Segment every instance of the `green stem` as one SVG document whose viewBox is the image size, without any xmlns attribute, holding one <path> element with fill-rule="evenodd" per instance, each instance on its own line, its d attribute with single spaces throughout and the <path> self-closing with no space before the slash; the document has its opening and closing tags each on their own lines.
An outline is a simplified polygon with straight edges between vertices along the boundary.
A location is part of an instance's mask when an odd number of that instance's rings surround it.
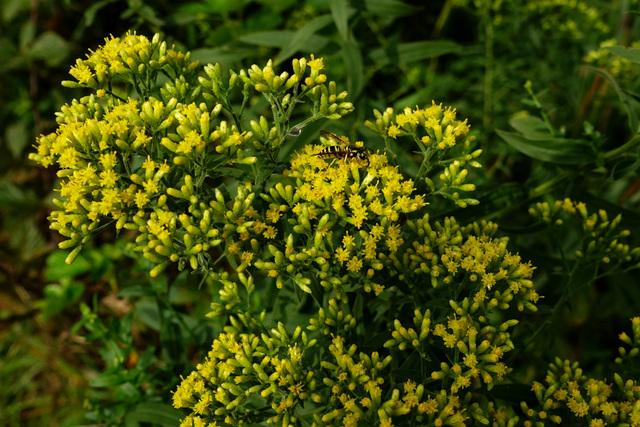
<svg viewBox="0 0 640 427">
<path fill-rule="evenodd" d="M 483 93 L 484 91 L 483 120 L 483 126 L 485 130 L 490 128 L 492 116 L 493 77 L 494 71 L 494 34 L 490 12 L 490 2 L 485 1 L 483 4 L 483 21 L 485 33 L 485 75 Z"/>
<path fill-rule="evenodd" d="M 620 147 L 613 149 L 603 155 L 604 160 L 609 160 L 617 156 L 629 151 L 636 146 L 637 146 L 640 141 L 640 135 L 636 135 Z"/>
<path fill-rule="evenodd" d="M 557 184 L 567 179 L 576 174 L 580 173 L 580 168 L 576 171 L 570 171 L 568 170 L 561 173 L 550 180 L 536 187 L 529 192 L 529 197 L 532 199 L 546 193 L 551 189 Z"/>
</svg>

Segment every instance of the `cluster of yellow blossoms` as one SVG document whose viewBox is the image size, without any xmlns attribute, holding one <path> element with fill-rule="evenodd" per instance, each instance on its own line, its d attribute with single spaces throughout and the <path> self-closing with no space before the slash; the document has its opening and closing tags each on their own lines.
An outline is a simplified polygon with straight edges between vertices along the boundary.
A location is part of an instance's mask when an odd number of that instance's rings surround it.
<svg viewBox="0 0 640 427">
<path fill-rule="evenodd" d="M 519 323 L 514 319 L 496 323 L 488 314 L 515 308 L 533 311 L 539 298 L 530 279 L 534 268 L 506 249 L 506 239 L 491 238 L 497 228 L 493 223 L 475 223 L 462 227 L 449 217 L 442 223 L 429 221 L 428 213 L 416 220 L 403 220 L 403 215 L 422 210 L 426 204 L 422 196 L 414 194 L 413 182 L 404 179 L 380 154 L 370 154 L 366 171 L 358 167 L 363 161 L 319 158 L 323 146 L 307 146 L 284 174 L 295 183 L 275 185 L 260 197 L 270 204 L 267 212 L 251 214 L 252 223 L 237 221 L 246 227 L 247 238 L 238 240 L 237 245 L 250 251 L 253 232 L 264 232 L 266 222 L 285 230 L 282 249 L 275 238 L 265 251 L 258 251 L 245 258 L 255 261 L 238 265 L 239 283 L 222 276 L 221 302 L 212 304 L 212 316 L 230 315 L 231 325 L 215 342 L 209 356 L 179 387 L 174 396 L 174 407 L 191 409 L 191 414 L 182 421 L 184 426 L 231 424 L 244 425 L 263 418 L 256 408 L 270 406 L 269 424 L 296 425 L 303 419 L 315 426 L 342 425 L 355 426 L 364 421 L 382 426 L 409 423 L 464 426 L 469 417 L 480 420 L 494 417 L 470 401 L 475 382 L 480 378 L 489 388 L 505 379 L 511 369 L 502 361 L 504 355 L 514 349 L 509 330 Z M 384 357 L 377 352 L 356 354 L 357 344 L 348 344 L 346 337 L 362 326 L 350 301 L 362 289 L 373 298 L 391 295 L 416 301 L 428 300 L 439 293 L 447 295 L 455 288 L 474 295 L 459 302 L 451 299 L 449 315 L 433 317 L 430 310 L 414 310 L 413 327 L 404 327 L 399 315 L 392 323 L 394 329 L 383 347 L 395 353 Z M 292 334 L 281 324 L 276 328 L 265 329 L 261 320 L 247 310 L 245 293 L 253 294 L 259 270 L 274 278 L 278 287 L 295 286 L 321 299 L 330 298 L 309 321 L 308 332 L 321 332 L 310 339 L 298 326 Z M 415 350 L 423 359 L 421 375 L 405 382 L 401 390 L 393 388 L 387 364 L 405 362 Z M 227 207 L 230 219 L 249 210 L 240 198 L 220 204 Z M 425 364 L 437 349 L 462 362 Z M 439 382 L 435 390 L 424 385 L 426 377 Z M 504 418 L 503 409 L 495 411 L 496 420 Z M 306 407 L 317 407 L 313 414 L 306 414 Z M 239 195 L 246 198 L 246 190 L 240 186 Z M 394 283 L 388 290 L 382 283 Z"/>
<path fill-rule="evenodd" d="M 640 268 L 640 247 L 632 248 L 624 242 L 632 233 L 628 230 L 618 230 L 623 215 L 619 214 L 611 220 L 604 209 L 599 209 L 597 213 L 589 214 L 585 203 L 573 201 L 568 198 L 561 200 L 557 200 L 552 204 L 545 202 L 539 202 L 529 208 L 529 213 L 535 218 L 559 230 L 564 223 L 561 214 L 568 216 L 577 227 L 579 246 L 574 253 L 577 260 L 585 264 L 603 264 L 615 268 L 620 267 L 625 269 Z"/>
<path fill-rule="evenodd" d="M 594 7 L 591 7 L 587 2 L 576 0 L 540 0 L 527 2 L 525 9 L 527 13 L 538 15 L 540 20 L 539 23 L 542 29 L 555 35 L 565 36 L 577 40 L 595 34 L 606 34 L 610 32 L 610 28 L 603 19 L 601 11 Z"/>
<path fill-rule="evenodd" d="M 526 417 L 525 426 L 543 426 L 551 422 L 558 425 L 588 425 L 592 427 L 603 427 L 608 425 L 627 426 L 640 426 L 640 385 L 635 377 L 624 379 L 619 373 L 615 373 L 613 383 L 588 377 L 579 366 L 578 362 L 572 362 L 556 358 L 555 362 L 550 364 L 546 379 L 547 386 L 534 381 L 532 389 L 537 399 L 538 405 L 535 409 L 523 402 L 521 406 Z M 627 370 L 637 364 L 640 342 L 640 316 L 631 319 L 634 338 L 632 339 L 625 333 L 620 334 L 620 339 L 626 344 L 633 346 L 629 354 L 622 346 L 620 350 L 621 357 L 615 361 L 622 365 L 626 363 Z"/>
<path fill-rule="evenodd" d="M 132 248 L 152 263 L 155 276 L 171 263 L 201 271 L 222 285 L 209 315 L 228 319 L 207 357 L 179 386 L 173 397 L 174 407 L 190 409 L 182 426 L 247 425 L 264 422 L 286 426 L 302 423 L 317 426 L 465 425 L 470 422 L 511 426 L 519 421 L 514 411 L 473 393 L 507 380 L 512 370 L 504 356 L 515 348 L 511 333 L 520 321 L 513 314 L 536 311 L 539 297 L 531 279 L 535 267 L 507 249 L 507 238 L 496 237 L 497 225 L 484 221 L 461 226 L 453 217 L 434 222 L 426 211 L 428 195 L 442 195 L 462 207 L 478 202 L 458 194 L 476 189 L 466 182 L 469 167 L 480 168 L 466 121 L 457 119 L 455 110 L 433 103 L 431 107 L 379 112 L 367 126 L 389 140 L 404 136 L 413 138 L 423 158 L 415 180 L 406 179 L 385 153 L 367 151 L 361 142 L 346 146 L 307 145 L 292 159 L 289 170 L 277 160 L 279 149 L 311 121 L 322 118 L 337 119 L 354 109 L 333 81 L 325 84 L 322 58 L 292 60 L 292 72 L 275 73 L 272 63 L 225 75 L 219 65 L 205 66 L 205 76 L 196 77 L 197 64 L 158 40 L 130 34 L 123 38 L 113 38 L 70 70 L 76 81 L 64 85 L 92 89 L 92 94 L 61 108 L 58 131 L 38 138 L 37 152 L 30 157 L 45 166 L 58 164 L 61 183 L 51 226 L 68 239 L 59 246 L 72 249 L 69 262 L 100 228 L 111 226 L 136 233 Z M 562 419 L 548 400 L 552 394 L 578 416 L 586 411 L 636 423 L 629 405 L 606 406 L 606 383 L 587 384 L 590 401 L 582 397 L 577 368 L 556 365 L 568 373 L 550 377 L 548 390 L 537 384 L 533 388 L 545 410 L 523 408 L 529 423 Z M 578 256 L 635 257 L 637 253 L 618 243 L 611 231 L 620 220 L 608 221 L 606 214 L 588 215 L 582 205 L 565 201 L 552 205 L 538 204 L 531 212 L 550 224 L 559 210 L 582 215 L 585 229 L 592 240 Z M 312 307 L 278 320 L 275 328 L 266 325 L 267 316 L 280 314 L 260 299 L 260 291 L 272 285 L 281 290 L 282 300 L 295 297 Z M 273 121 L 261 116 L 244 127 L 240 110 L 233 109 L 231 94 L 235 87 L 242 90 L 244 107 L 252 93 L 266 98 L 274 115 Z M 311 116 L 292 127 L 290 121 L 295 105 L 312 102 Z M 135 86 L 140 99 L 127 98 L 123 84 Z M 169 70 L 169 81 L 160 86 L 155 78 Z M 638 393 L 634 382 L 622 384 L 628 393 Z M 438 169 L 440 187 L 428 175 Z M 228 269 L 219 268 L 217 261 L 226 260 Z"/>
<path fill-rule="evenodd" d="M 211 269 L 210 252 L 224 242 L 229 243 L 228 254 L 235 253 L 231 228 L 240 237 L 246 236 L 242 224 L 254 216 L 255 210 L 244 218 L 218 215 L 226 213 L 219 182 L 223 177 L 232 175 L 246 182 L 256 179 L 257 150 L 262 150 L 267 157 L 274 157 L 292 129 L 282 127 L 292 113 L 291 108 L 307 98 L 313 102 L 314 120 L 322 118 L 336 119 L 354 109 L 351 103 L 345 102 L 346 92 L 337 93 L 334 81 L 325 86 L 326 75 L 320 73 L 323 64 L 321 59 L 293 59 L 293 74 L 285 73 L 275 76 L 271 63 L 262 69 L 254 65 L 249 71 L 231 72 L 225 78 L 219 65 L 205 67 L 206 77 L 196 78 L 197 63 L 189 62 L 189 56 L 168 48 L 157 35 L 152 39 L 128 33 L 123 39 L 113 37 L 85 60 L 78 60 L 71 72 L 77 82 L 65 82 L 65 86 L 90 88 L 93 93 L 62 107 L 57 120 L 60 125 L 56 132 L 40 136 L 34 153 L 29 157 L 44 166 L 59 165 L 60 198 L 53 200 L 58 209 L 51 213 L 52 228 L 68 239 L 58 245 L 64 249 L 73 249 L 67 258 L 70 263 L 99 230 L 114 225 L 117 230 L 126 229 L 139 233 L 133 248 L 153 264 L 152 275 L 158 275 L 169 263 L 190 264 L 192 268 Z M 246 99 L 252 92 L 274 98 L 279 95 L 278 105 L 285 109 L 271 124 L 264 116 L 248 124 L 255 132 L 243 130 L 240 115 L 230 103 L 231 91 L 243 84 L 242 91 Z M 141 99 L 126 98 L 125 85 L 133 86 Z M 276 237 L 276 229 L 268 225 L 263 233 L 267 239 Z M 161 84 L 156 80 L 161 73 L 173 77 Z M 250 203 L 243 200 L 244 214 Z M 201 95 L 206 102 L 194 102 Z M 233 117 L 232 122 L 219 117 Z"/>
<path fill-rule="evenodd" d="M 431 193 L 439 195 L 451 200 L 461 207 L 478 204 L 477 199 L 461 197 L 460 191 L 467 192 L 475 190 L 475 184 L 465 183 L 468 173 L 467 165 L 477 169 L 482 166 L 476 159 L 481 155 L 482 149 L 472 150 L 472 144 L 475 138 L 468 133 L 470 129 L 467 120 L 458 120 L 456 110 L 450 107 L 444 107 L 433 102 L 429 108 L 405 108 L 402 113 L 395 114 L 393 108 L 387 108 L 383 113 L 374 109 L 375 121 L 366 121 L 365 126 L 384 137 L 387 144 L 387 150 L 392 150 L 388 140 L 403 137 L 410 138 L 419 149 L 419 153 L 422 157 L 416 179 L 426 183 Z M 437 176 L 442 184 L 437 187 L 432 180 Z"/>
<path fill-rule="evenodd" d="M 617 39 L 609 39 L 600 43 L 599 48 L 588 52 L 584 57 L 584 62 L 591 65 L 605 70 L 619 82 L 623 87 L 635 87 L 637 80 L 638 73 L 635 64 L 631 61 L 613 53 L 606 48 L 618 45 Z M 632 41 L 628 47 L 632 49 L 640 49 L 640 41 Z"/>
</svg>

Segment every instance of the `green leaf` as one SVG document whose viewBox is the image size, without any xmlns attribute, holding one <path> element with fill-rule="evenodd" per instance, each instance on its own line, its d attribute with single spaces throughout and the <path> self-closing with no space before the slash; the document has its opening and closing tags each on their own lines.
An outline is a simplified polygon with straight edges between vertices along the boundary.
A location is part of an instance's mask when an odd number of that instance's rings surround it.
<svg viewBox="0 0 640 427">
<path fill-rule="evenodd" d="M 129 379 L 125 373 L 112 373 L 111 371 L 107 371 L 102 373 L 90 381 L 90 385 L 93 387 L 110 387 L 119 385 L 129 381 Z"/>
<path fill-rule="evenodd" d="M 243 50 L 238 48 L 234 49 L 223 48 L 203 49 L 196 49 L 192 51 L 191 60 L 194 61 L 199 61 L 204 64 L 211 63 L 230 64 L 238 62 L 255 53 L 251 50 Z"/>
<path fill-rule="evenodd" d="M 85 25 L 88 27 L 92 26 L 93 23 L 98 12 L 103 8 L 107 6 L 112 3 L 116 2 L 118 0 L 104 0 L 93 3 L 90 7 L 88 7 L 84 13 L 84 17 Z"/>
<path fill-rule="evenodd" d="M 290 57 L 303 48 L 311 36 L 312 36 L 318 31 L 328 25 L 332 22 L 332 17 L 329 15 L 323 15 L 313 19 L 307 23 L 295 33 L 293 37 L 287 46 L 283 48 L 277 56 L 277 63 L 280 63 Z"/>
<path fill-rule="evenodd" d="M 159 310 L 157 305 L 151 300 L 139 300 L 135 305 L 135 314 L 141 322 L 154 330 L 159 331 L 161 327 L 161 322 Z"/>
<path fill-rule="evenodd" d="M 51 284 L 46 286 L 44 290 L 44 299 L 36 302 L 37 305 L 41 310 L 44 317 L 48 318 L 60 312 L 75 302 L 82 294 L 84 290 L 84 284 L 73 282 L 69 280 L 64 280 L 59 284 Z"/>
<path fill-rule="evenodd" d="M 8 210 L 12 210 L 16 212 L 16 218 L 18 212 L 25 213 L 25 209 L 35 209 L 35 205 L 39 202 L 38 197 L 31 191 L 27 191 L 26 188 L 18 186 L 8 180 L 0 183 L 0 207 Z"/>
<path fill-rule="evenodd" d="M 261 46 L 278 47 L 282 48 L 288 44 L 289 44 L 294 34 L 292 31 L 264 31 L 260 32 L 256 32 L 244 35 L 239 37 L 239 41 L 250 44 L 258 45 Z"/>
<path fill-rule="evenodd" d="M 608 46 L 604 48 L 617 55 L 634 63 L 640 64 L 640 49 L 620 46 Z"/>
<path fill-rule="evenodd" d="M 291 31 L 266 31 L 247 34 L 239 38 L 239 41 L 249 44 L 263 46 L 283 48 L 289 45 L 295 36 L 295 33 Z M 309 37 L 304 45 L 301 49 L 304 52 L 316 52 L 322 50 L 330 40 L 323 36 L 314 34 Z"/>
<path fill-rule="evenodd" d="M 139 404 L 128 413 L 126 417 L 126 423 L 141 423 L 173 427 L 177 426 L 183 416 L 182 412 L 169 406 L 159 403 L 145 402 Z"/>
<path fill-rule="evenodd" d="M 421 42 L 404 43 L 396 45 L 392 45 L 384 48 L 379 48 L 372 50 L 369 56 L 374 63 L 379 66 L 386 65 L 393 63 L 409 63 L 450 53 L 456 53 L 461 51 L 462 47 L 456 43 L 449 41 L 419 41 Z"/>
<path fill-rule="evenodd" d="M 640 130 L 639 127 L 639 123 L 637 115 L 633 105 L 631 105 L 631 97 L 622 90 L 613 76 L 603 70 L 593 67 L 586 66 L 585 68 L 601 75 L 606 78 L 615 90 L 628 116 L 629 126 L 632 133 L 636 133 Z"/>
<path fill-rule="evenodd" d="M 47 265 L 46 280 L 57 281 L 63 278 L 68 278 L 91 272 L 92 266 L 89 260 L 82 251 L 71 265 L 65 263 L 65 259 L 68 255 L 70 251 L 56 251 L 47 257 L 46 263 Z"/>
<path fill-rule="evenodd" d="M 361 51 L 353 37 L 351 37 L 344 46 L 342 50 L 342 56 L 347 72 L 347 89 L 351 99 L 356 99 L 364 88 L 364 69 Z"/>
<path fill-rule="evenodd" d="M 553 136 L 552 135 L 549 129 L 544 122 L 544 121 L 537 117 L 527 115 L 514 118 L 509 121 L 510 125 L 523 136 L 528 139 L 547 139 Z"/>
<path fill-rule="evenodd" d="M 55 66 L 66 60 L 66 58 L 69 52 L 69 46 L 65 39 L 53 32 L 45 32 L 37 38 L 27 53 L 30 58 L 43 60 L 50 66 Z"/>
<path fill-rule="evenodd" d="M 329 0 L 329 5 L 332 17 L 337 28 L 343 40 L 346 41 L 348 40 L 348 2 L 345 0 Z"/>
<path fill-rule="evenodd" d="M 30 137 L 28 134 L 25 123 L 22 121 L 18 121 L 8 125 L 5 131 L 5 138 L 6 144 L 13 158 L 15 159 L 19 158 Z"/>
<path fill-rule="evenodd" d="M 361 5 L 363 9 L 381 16 L 394 18 L 403 16 L 420 11 L 422 8 L 404 3 L 397 0 L 364 0 Z M 353 6 L 355 7 L 361 8 L 355 5 Z"/>
<path fill-rule="evenodd" d="M 241 181 L 245 179 L 247 175 L 247 172 L 243 170 L 235 168 L 229 167 L 221 167 L 218 172 L 223 176 L 230 178 L 232 178 L 236 180 Z"/>
<path fill-rule="evenodd" d="M 616 181 L 636 171 L 640 168 L 640 159 L 628 159 L 624 158 L 615 163 L 611 169 L 611 179 Z"/>
<path fill-rule="evenodd" d="M 136 285 L 134 286 L 125 288 L 118 292 L 118 296 L 122 298 L 140 297 L 147 296 L 151 297 L 156 295 L 156 292 L 147 285 Z"/>
<path fill-rule="evenodd" d="M 534 159 L 550 163 L 570 165 L 592 163 L 596 158 L 590 145 L 584 141 L 558 138 L 536 139 L 528 139 L 519 134 L 496 130 L 499 136 L 513 148 Z"/>
</svg>

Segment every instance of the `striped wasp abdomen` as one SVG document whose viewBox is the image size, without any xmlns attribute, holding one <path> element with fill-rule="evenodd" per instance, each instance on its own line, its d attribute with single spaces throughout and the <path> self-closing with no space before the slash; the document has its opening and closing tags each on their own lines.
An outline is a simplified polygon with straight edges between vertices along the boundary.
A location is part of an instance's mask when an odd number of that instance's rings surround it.
<svg viewBox="0 0 640 427">
<path fill-rule="evenodd" d="M 342 145 L 334 145 L 326 147 L 316 155 L 322 158 L 343 158 L 344 160 L 351 159 L 366 160 L 368 168 L 369 164 L 369 153 L 373 151 L 368 147 L 361 147 L 352 144 L 348 144 L 342 139 L 330 132 L 323 130 L 320 133 L 324 136 L 337 142 Z"/>
</svg>

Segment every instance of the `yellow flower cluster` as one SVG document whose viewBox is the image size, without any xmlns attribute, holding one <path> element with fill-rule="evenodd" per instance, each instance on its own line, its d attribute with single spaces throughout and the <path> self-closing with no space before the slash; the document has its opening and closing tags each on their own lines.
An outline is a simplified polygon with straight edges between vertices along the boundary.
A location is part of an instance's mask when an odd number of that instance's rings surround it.
<svg viewBox="0 0 640 427">
<path fill-rule="evenodd" d="M 478 204 L 476 199 L 461 197 L 459 191 L 467 192 L 475 190 L 475 185 L 465 183 L 469 171 L 464 166 L 478 168 L 482 166 L 476 159 L 481 155 L 482 150 L 472 150 L 472 143 L 476 137 L 469 135 L 469 126 L 466 119 L 464 121 L 456 119 L 456 110 L 449 107 L 444 107 L 433 102 L 430 107 L 423 109 L 417 107 L 416 109 L 405 108 L 403 112 L 395 115 L 393 108 L 388 108 L 382 113 L 374 109 L 375 122 L 366 121 L 365 126 L 384 137 L 387 145 L 386 150 L 391 153 L 393 149 L 389 142 L 390 138 L 395 139 L 402 136 L 410 137 L 419 148 L 422 158 L 416 178 L 417 182 L 424 180 L 432 194 L 437 194 L 453 201 L 460 207 Z M 438 189 L 432 180 L 437 176 L 442 184 Z M 434 173 L 437 168 L 440 172 Z"/>
<path fill-rule="evenodd" d="M 605 70 L 614 77 L 622 84 L 626 86 L 634 84 L 637 80 L 637 71 L 635 65 L 627 59 L 617 55 L 606 49 L 606 47 L 613 46 L 619 44 L 616 39 L 609 39 L 600 43 L 599 48 L 588 52 L 584 57 L 584 62 L 594 66 Z M 629 47 L 635 49 L 640 48 L 640 41 L 632 41 Z"/>
<path fill-rule="evenodd" d="M 261 196 L 271 206 L 267 214 L 274 224 L 279 222 L 290 225 L 292 233 L 286 236 L 285 252 L 275 247 L 269 249 L 274 260 L 255 262 L 258 268 L 272 272 L 279 288 L 283 286 L 283 277 L 292 276 L 297 285 L 305 291 L 310 293 L 308 271 L 309 264 L 320 270 L 320 284 L 327 290 L 333 289 L 341 295 L 342 284 L 348 281 L 348 276 L 342 278 L 338 275 L 335 266 L 343 266 L 347 273 L 355 274 L 361 277 L 367 290 L 379 294 L 383 288 L 370 280 L 374 272 L 381 269 L 380 254 L 384 252 L 396 252 L 403 243 L 398 222 L 401 215 L 419 210 L 426 205 L 422 195 L 413 195 L 414 190 L 413 181 L 403 179 L 396 167 L 389 166 L 385 156 L 372 153 L 369 157 L 370 165 L 362 176 L 358 159 L 327 161 L 316 155 L 322 150 L 322 146 L 306 146 L 302 153 L 292 160 L 291 168 L 285 175 L 296 179 L 295 186 L 278 183 Z M 293 242 L 303 237 L 307 244 L 295 245 L 303 250 L 294 248 Z M 334 243 L 336 238 L 343 243 L 338 246 Z M 342 221 L 348 226 L 337 226 Z"/>
<path fill-rule="evenodd" d="M 184 54 L 167 47 L 166 42 L 160 42 L 160 37 L 157 33 L 151 40 L 144 36 L 129 32 L 123 38 L 115 37 L 106 38 L 104 45 L 94 52 L 90 52 L 86 60 L 77 59 L 76 65 L 71 68 L 70 73 L 77 81 L 77 83 L 69 81 L 62 83 L 68 87 L 82 86 L 101 90 L 100 96 L 112 90 L 111 81 L 118 78 L 124 81 L 132 81 L 134 75 L 147 77 L 145 84 L 151 83 L 152 76 L 168 65 L 180 74 L 190 74 L 198 68 L 199 63 L 189 61 L 190 53 Z"/>
<path fill-rule="evenodd" d="M 355 427 L 364 422 L 390 427 L 394 425 L 393 420 L 415 419 L 420 423 L 439 425 L 464 426 L 466 418 L 460 397 L 442 391 L 436 394 L 429 394 L 423 385 L 409 380 L 403 384 L 402 390 L 389 388 L 385 383 L 385 369 L 392 360 L 390 356 L 383 358 L 376 352 L 356 354 L 356 345 L 347 346 L 343 337 L 335 335 L 326 351 L 333 357 L 322 360 L 320 370 L 314 371 L 310 363 L 316 350 L 316 340 L 309 340 L 299 327 L 290 336 L 281 324 L 259 335 L 227 333 L 220 335 L 215 341 L 205 361 L 180 384 L 173 397 L 173 406 L 177 408 L 191 408 L 191 413 L 182 421 L 181 426 L 215 426 L 224 423 L 234 425 L 249 424 L 256 416 L 250 411 L 242 410 L 243 403 L 258 396 L 269 401 L 271 415 L 267 422 L 284 426 L 299 425 L 295 409 L 305 404 L 314 404 L 323 410 L 313 414 L 313 426 L 341 425 Z"/>
<path fill-rule="evenodd" d="M 282 125 L 305 96 L 314 101 L 314 120 L 325 117 L 336 119 L 352 110 L 354 105 L 345 101 L 347 92 L 337 93 L 334 81 L 324 86 L 326 76 L 319 73 L 323 67 L 322 58 L 293 59 L 294 73 L 276 76 L 270 63 L 262 69 L 255 65 L 249 71 L 229 72 L 229 78 L 223 79 L 220 65 L 205 66 L 208 78 L 200 77 L 197 85 L 195 73 L 198 64 L 189 61 L 190 56 L 167 48 L 157 34 L 151 41 L 143 36 L 128 34 L 122 38 L 111 37 L 105 44 L 72 67 L 71 73 L 79 81 L 63 83 L 67 86 L 91 88 L 94 93 L 62 107 L 57 119 L 60 126 L 56 132 L 38 137 L 36 152 L 29 157 L 44 166 L 59 165 L 60 197 L 54 201 L 57 207 L 51 215 L 52 228 L 67 238 L 59 247 L 72 250 L 66 260 L 71 263 L 94 234 L 110 225 L 139 232 L 133 249 L 155 265 L 151 275 L 157 275 L 170 263 L 188 264 L 194 269 L 203 269 L 218 277 L 211 264 L 212 248 L 224 243 L 224 251 L 232 257 L 237 254 L 241 271 L 258 259 L 259 241 L 274 239 L 278 234 L 277 222 L 282 212 L 272 209 L 263 214 L 251 206 L 254 196 L 250 184 L 241 185 L 235 196 L 224 194 L 225 188 L 217 180 L 232 173 L 240 181 L 255 181 L 259 157 L 253 148 L 264 151 L 267 157 L 275 157 L 289 130 Z M 239 82 L 244 82 L 243 94 L 267 92 L 268 98 L 283 108 L 273 127 L 265 117 L 249 123 L 254 132 L 242 130 L 242 122 L 230 103 L 230 92 Z M 127 98 L 128 93 L 115 93 L 116 87 L 125 90 L 122 81 L 141 99 Z M 171 73 L 175 80 L 157 82 L 160 70 Z M 207 102 L 192 102 L 201 94 Z M 221 113 L 233 121 L 218 119 Z"/>
<path fill-rule="evenodd" d="M 539 202 L 529 208 L 529 213 L 535 218 L 549 225 L 560 226 L 565 221 L 559 216 L 563 213 L 570 218 L 582 228 L 578 231 L 581 235 L 580 249 L 575 250 L 575 257 L 581 262 L 611 264 L 613 268 L 621 266 L 627 269 L 640 268 L 640 247 L 632 248 L 623 242 L 631 235 L 629 230 L 619 230 L 618 226 L 622 219 L 621 213 L 611 220 L 604 209 L 599 209 L 597 213 L 589 214 L 585 203 L 572 201 L 569 197 L 563 200 L 557 200 L 552 204 L 545 202 Z"/>
<path fill-rule="evenodd" d="M 526 11 L 540 16 L 540 24 L 542 29 L 555 35 L 566 35 L 576 40 L 595 33 L 606 34 L 610 32 L 609 26 L 604 21 L 601 13 L 596 7 L 590 7 L 587 2 L 574 0 L 537 0 L 527 2 L 526 7 Z"/>
<path fill-rule="evenodd" d="M 456 119 L 456 110 L 450 107 L 444 108 L 441 104 L 437 105 L 433 101 L 430 107 L 423 109 L 416 107 L 416 109 L 405 108 L 403 112 L 393 116 L 393 109 L 389 108 L 383 113 L 375 111 L 376 123 L 369 122 L 365 124 L 373 130 L 395 139 L 399 136 L 410 135 L 427 147 L 433 147 L 442 150 L 453 147 L 466 137 L 469 132 L 469 126 L 466 119 L 462 121 Z"/>
<path fill-rule="evenodd" d="M 525 426 L 543 426 L 549 421 L 555 424 L 596 427 L 603 427 L 609 425 L 640 426 L 640 386 L 636 378 L 624 379 L 620 374 L 614 373 L 614 384 L 592 378 L 584 374 L 578 363 L 556 358 L 555 362 L 550 364 L 546 379 L 547 386 L 535 381 L 532 388 L 539 404 L 535 408 L 522 401 L 521 406 L 526 417 Z M 640 317 L 631 318 L 634 335 L 634 353 L 632 357 L 637 358 L 640 339 Z M 631 339 L 623 332 L 620 340 L 631 345 Z M 615 362 L 624 363 L 619 357 Z M 626 353 L 621 348 L 621 354 Z"/>
</svg>

